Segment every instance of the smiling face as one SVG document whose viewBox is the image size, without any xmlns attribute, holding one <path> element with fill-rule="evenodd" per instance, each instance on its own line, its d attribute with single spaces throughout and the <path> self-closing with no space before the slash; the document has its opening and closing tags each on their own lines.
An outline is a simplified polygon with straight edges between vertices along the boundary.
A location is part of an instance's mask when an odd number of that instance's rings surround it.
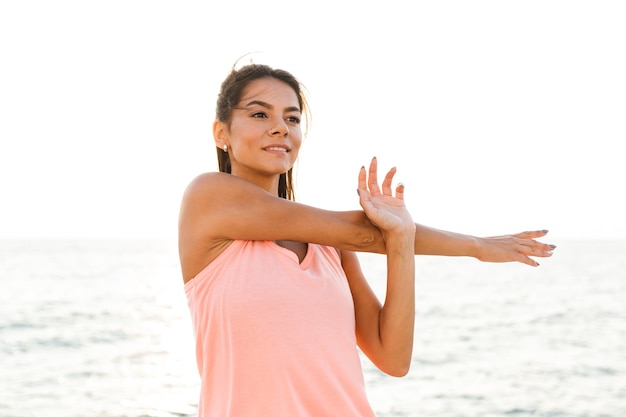
<svg viewBox="0 0 626 417">
<path fill-rule="evenodd" d="M 302 140 L 302 135 L 300 123 L 302 117 L 298 97 L 292 87 L 282 81 L 272 78 L 261 78 L 251 82 L 243 91 L 242 98 L 232 109 L 231 119 L 228 123 L 216 121 L 214 125 L 214 134 L 217 147 L 222 148 L 227 144 L 231 167 L 231 174 L 244 178 L 257 184 L 272 193 L 277 193 L 279 176 L 294 166 Z"/>
</svg>

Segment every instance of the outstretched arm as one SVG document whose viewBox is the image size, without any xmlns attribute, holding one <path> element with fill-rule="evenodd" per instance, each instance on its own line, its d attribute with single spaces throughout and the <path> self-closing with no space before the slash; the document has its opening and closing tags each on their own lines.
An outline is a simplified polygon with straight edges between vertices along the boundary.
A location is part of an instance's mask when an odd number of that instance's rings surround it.
<svg viewBox="0 0 626 417">
<path fill-rule="evenodd" d="M 363 210 L 343 211 L 329 211 L 297 203 L 280 198 L 241 178 L 222 173 L 209 173 L 198 176 L 188 187 L 182 200 L 179 221 L 179 249 L 185 280 L 190 279 L 213 260 L 231 240 L 288 240 L 322 244 L 349 251 L 387 253 L 382 231 L 370 221 Z M 414 254 L 453 256 L 470 256 L 488 262 L 520 262 L 534 266 L 538 264 L 529 257 L 550 257 L 553 246 L 538 242 L 533 239 L 546 235 L 545 231 L 523 233 L 500 237 L 482 238 L 416 225 L 414 244 Z"/>
<path fill-rule="evenodd" d="M 425 255 L 460 256 L 469 256 L 485 262 L 519 262 L 533 266 L 539 266 L 537 262 L 529 257 L 550 257 L 555 246 L 534 240 L 546 236 L 548 230 L 528 231 L 515 234 L 490 237 L 478 237 L 432 228 L 416 224 L 415 253 Z"/>
</svg>

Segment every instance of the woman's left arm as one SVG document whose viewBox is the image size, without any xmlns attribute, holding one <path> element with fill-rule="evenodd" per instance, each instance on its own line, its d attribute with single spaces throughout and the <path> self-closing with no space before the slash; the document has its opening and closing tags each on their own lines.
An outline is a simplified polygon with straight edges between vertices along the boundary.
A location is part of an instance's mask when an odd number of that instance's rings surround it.
<svg viewBox="0 0 626 417">
<path fill-rule="evenodd" d="M 361 271 L 354 253 L 342 251 L 342 264 L 352 293 L 355 309 L 356 332 L 357 342 L 362 350 L 381 371 L 396 376 L 403 376 L 408 372 L 412 358 L 415 312 L 415 266 L 414 243 L 415 225 L 404 203 L 404 187 L 400 184 L 396 187 L 394 196 L 392 184 L 395 168 L 389 171 L 379 188 L 377 178 L 377 162 L 374 158 L 370 164 L 369 177 L 363 167 L 359 174 L 359 195 L 360 203 L 371 222 L 380 230 L 385 243 L 387 262 L 387 286 L 384 304 L 382 306 L 370 289 Z"/>
</svg>

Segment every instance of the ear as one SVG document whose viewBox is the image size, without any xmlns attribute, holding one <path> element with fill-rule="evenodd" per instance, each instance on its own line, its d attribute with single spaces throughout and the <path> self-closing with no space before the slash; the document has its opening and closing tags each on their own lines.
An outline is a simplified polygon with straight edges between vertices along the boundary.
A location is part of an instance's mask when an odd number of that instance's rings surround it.
<svg viewBox="0 0 626 417">
<path fill-rule="evenodd" d="M 221 149 L 225 144 L 228 145 L 228 134 L 227 129 L 225 123 L 218 120 L 215 120 L 213 124 L 213 134 L 215 143 L 217 147 Z"/>
</svg>

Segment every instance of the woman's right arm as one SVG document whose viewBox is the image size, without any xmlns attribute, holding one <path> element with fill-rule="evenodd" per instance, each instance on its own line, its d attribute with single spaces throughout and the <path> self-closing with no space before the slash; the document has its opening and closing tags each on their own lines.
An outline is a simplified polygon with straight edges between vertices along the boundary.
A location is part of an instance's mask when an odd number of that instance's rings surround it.
<svg viewBox="0 0 626 417">
<path fill-rule="evenodd" d="M 232 240 L 287 240 L 321 244 L 351 251 L 384 253 L 385 246 L 379 230 L 368 220 L 362 210 L 348 211 L 333 211 L 321 209 L 280 198 L 243 179 L 224 173 L 207 173 L 199 176 L 192 181 L 184 193 L 180 210 L 179 223 L 179 249 L 184 276 L 187 280 L 196 274 L 219 254 L 226 243 Z"/>
<path fill-rule="evenodd" d="M 191 182 L 184 194 L 179 217 L 179 247 L 184 276 L 193 276 L 214 259 L 230 240 L 288 240 L 321 244 L 357 252 L 386 253 L 385 244 L 380 230 L 371 223 L 362 210 L 346 211 L 332 211 L 301 204 L 278 197 L 243 179 L 228 174 L 214 172 L 200 175 Z M 482 238 L 432 228 L 416 224 L 415 243 L 415 254 L 451 256 L 470 256 L 486 262 L 519 262 L 531 265 L 538 265 L 530 256 L 551 257 L 553 246 L 536 241 L 535 238 L 544 236 L 548 231 L 526 232 L 496 237 Z"/>
</svg>

